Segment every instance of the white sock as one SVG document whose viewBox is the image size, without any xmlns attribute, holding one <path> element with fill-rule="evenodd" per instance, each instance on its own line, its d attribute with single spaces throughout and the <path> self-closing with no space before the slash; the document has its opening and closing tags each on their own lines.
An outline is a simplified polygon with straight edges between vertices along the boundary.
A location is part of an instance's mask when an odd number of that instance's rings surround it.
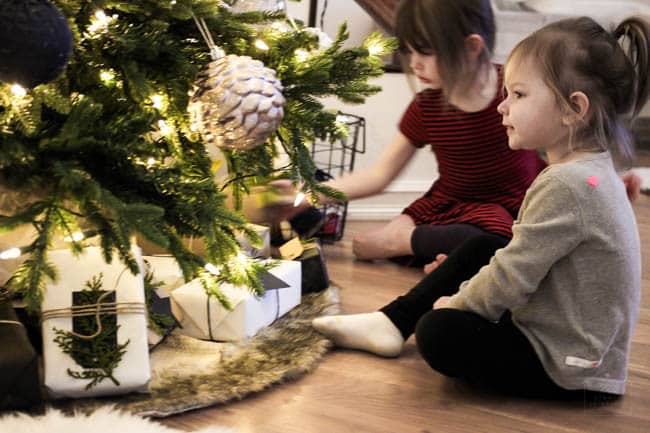
<svg viewBox="0 0 650 433">
<path fill-rule="evenodd" d="M 329 338 L 338 346 L 346 348 L 364 350 L 385 357 L 395 357 L 399 355 L 405 342 L 399 330 L 383 312 L 374 312 L 361 314 L 325 316 L 314 319 L 311 323 L 315 329 Z"/>
</svg>

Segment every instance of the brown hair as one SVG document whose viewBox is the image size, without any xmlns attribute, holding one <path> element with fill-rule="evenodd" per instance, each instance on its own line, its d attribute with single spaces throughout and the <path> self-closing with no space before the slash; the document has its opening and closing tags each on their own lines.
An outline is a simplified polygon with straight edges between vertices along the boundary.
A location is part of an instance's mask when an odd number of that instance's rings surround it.
<svg viewBox="0 0 650 433">
<path fill-rule="evenodd" d="M 494 49 L 496 28 L 490 0 L 402 0 L 397 12 L 395 23 L 395 32 L 400 44 L 400 50 L 406 54 L 409 50 L 408 45 L 418 52 L 427 55 L 434 54 L 437 58 L 437 62 L 444 92 L 448 95 L 457 88 L 471 84 L 479 70 L 489 64 Z M 485 42 L 485 48 L 476 67 L 471 69 L 465 54 L 465 38 L 471 34 L 479 34 Z"/>
<path fill-rule="evenodd" d="M 538 66 L 545 82 L 554 93 L 560 106 L 567 113 L 575 111 L 569 98 L 573 92 L 580 91 L 586 94 L 591 102 L 585 121 L 571 131 L 571 138 L 584 145 L 593 144 L 596 149 L 608 149 L 623 162 L 629 163 L 633 156 L 632 137 L 628 125 L 640 112 L 648 98 L 649 84 L 648 80 L 650 47 L 650 25 L 642 19 L 634 17 L 625 20 L 609 32 L 591 18 L 582 17 L 554 22 L 540 29 L 519 43 L 512 52 L 507 62 L 531 61 Z"/>
</svg>

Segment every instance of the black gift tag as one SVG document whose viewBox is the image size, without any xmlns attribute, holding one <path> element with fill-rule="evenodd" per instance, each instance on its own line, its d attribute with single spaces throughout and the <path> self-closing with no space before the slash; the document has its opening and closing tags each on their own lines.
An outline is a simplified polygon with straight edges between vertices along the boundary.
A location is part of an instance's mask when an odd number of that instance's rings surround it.
<svg viewBox="0 0 650 433">
<path fill-rule="evenodd" d="M 264 286 L 265 290 L 275 290 L 283 288 L 287 288 L 291 286 L 284 281 L 267 271 L 263 271 L 261 275 L 261 279 Z"/>
<path fill-rule="evenodd" d="M 113 309 L 113 313 L 100 313 L 100 319 L 102 328 L 102 332 L 96 337 L 92 339 L 86 339 L 75 337 L 72 340 L 72 351 L 71 355 L 77 364 L 84 368 L 101 368 L 101 360 L 95 355 L 106 351 L 117 350 L 117 316 Z M 84 316 L 77 316 L 73 317 L 73 332 L 82 335 L 92 335 L 96 333 L 98 329 L 97 320 L 95 314 Z M 78 306 L 91 305 L 96 304 L 100 297 L 106 294 L 106 291 L 100 290 L 85 290 L 72 292 L 72 306 Z M 116 303 L 116 294 L 114 291 L 102 299 L 102 303 Z M 97 350 L 101 347 L 100 351 Z"/>
</svg>

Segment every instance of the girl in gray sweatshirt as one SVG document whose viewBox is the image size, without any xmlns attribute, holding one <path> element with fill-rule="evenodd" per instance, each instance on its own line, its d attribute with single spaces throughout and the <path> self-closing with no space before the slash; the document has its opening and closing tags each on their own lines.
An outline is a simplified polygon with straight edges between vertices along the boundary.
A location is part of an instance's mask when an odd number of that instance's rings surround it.
<svg viewBox="0 0 650 433">
<path fill-rule="evenodd" d="M 561 396 L 593 394 L 601 397 L 624 394 L 630 344 L 639 309 L 641 280 L 640 244 L 634 215 L 622 183 L 615 169 L 614 159 L 631 158 L 631 138 L 625 122 L 638 113 L 648 99 L 650 59 L 650 26 L 639 18 L 628 18 L 609 33 L 589 17 L 554 22 L 534 33 L 516 46 L 506 64 L 505 79 L 506 98 L 499 107 L 512 149 L 537 149 L 545 152 L 549 165 L 530 186 L 513 227 L 513 240 L 487 235 L 468 240 L 410 291 L 374 313 L 316 318 L 313 325 L 340 346 L 365 350 L 383 356 L 398 356 L 406 339 L 415 332 L 419 351 L 432 368 L 446 375 L 484 383 L 520 393 Z"/>
</svg>

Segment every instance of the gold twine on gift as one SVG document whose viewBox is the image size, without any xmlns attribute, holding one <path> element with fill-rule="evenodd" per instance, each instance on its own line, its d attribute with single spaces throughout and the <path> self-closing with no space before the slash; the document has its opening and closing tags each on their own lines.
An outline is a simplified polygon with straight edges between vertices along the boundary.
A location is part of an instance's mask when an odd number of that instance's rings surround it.
<svg viewBox="0 0 650 433">
<path fill-rule="evenodd" d="M 8 320 L 0 320 L 0 324 L 13 324 L 18 325 L 24 327 L 24 324 L 18 321 Z"/>
<path fill-rule="evenodd" d="M 91 335 L 85 335 L 77 333 L 73 331 L 69 331 L 70 334 L 78 338 L 89 340 L 94 338 L 101 334 L 103 328 L 100 316 L 110 314 L 145 314 L 146 308 L 144 302 L 118 302 L 106 303 L 102 302 L 105 298 L 117 290 L 107 291 L 98 298 L 96 303 L 42 311 L 42 320 L 61 318 L 69 318 L 89 316 L 94 316 L 97 324 L 97 331 Z"/>
</svg>

